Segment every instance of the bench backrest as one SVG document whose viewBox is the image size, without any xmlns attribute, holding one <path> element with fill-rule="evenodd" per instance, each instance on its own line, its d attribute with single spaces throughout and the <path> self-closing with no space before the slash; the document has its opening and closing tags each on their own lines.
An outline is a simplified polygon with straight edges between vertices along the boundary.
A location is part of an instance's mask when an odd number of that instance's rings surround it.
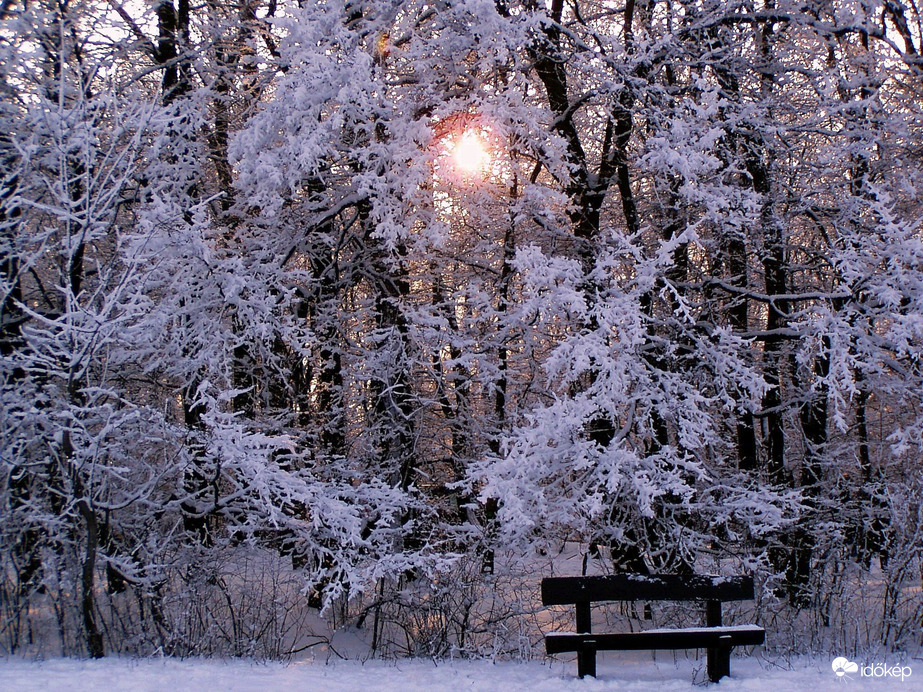
<svg viewBox="0 0 923 692">
<path fill-rule="evenodd" d="M 661 600 L 678 601 L 729 601 L 750 600 L 754 598 L 754 584 L 752 576 L 723 577 L 696 575 L 652 575 L 619 574 L 604 576 L 576 577 L 555 577 L 543 579 L 541 583 L 542 605 L 558 605 L 608 601 L 657 601 Z"/>
</svg>

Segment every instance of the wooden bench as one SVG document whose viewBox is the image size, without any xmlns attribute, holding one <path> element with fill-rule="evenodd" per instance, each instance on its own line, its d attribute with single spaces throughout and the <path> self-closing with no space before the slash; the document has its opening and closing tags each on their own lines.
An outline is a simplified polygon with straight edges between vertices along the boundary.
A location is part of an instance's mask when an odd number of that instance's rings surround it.
<svg viewBox="0 0 923 692">
<path fill-rule="evenodd" d="M 545 578 L 541 584 L 543 605 L 576 605 L 576 632 L 553 632 L 545 635 L 547 654 L 577 652 L 579 678 L 596 675 L 596 652 L 600 650 L 707 649 L 707 674 L 712 683 L 730 674 L 730 652 L 733 647 L 758 645 L 764 643 L 765 633 L 763 628 L 753 625 L 722 627 L 721 603 L 727 601 L 752 600 L 755 596 L 752 576 L 718 577 L 694 575 L 647 575 L 621 574 L 606 576 Z M 591 627 L 591 603 L 601 601 L 700 601 L 704 603 L 706 627 L 661 629 L 627 633 L 593 634 Z"/>
</svg>

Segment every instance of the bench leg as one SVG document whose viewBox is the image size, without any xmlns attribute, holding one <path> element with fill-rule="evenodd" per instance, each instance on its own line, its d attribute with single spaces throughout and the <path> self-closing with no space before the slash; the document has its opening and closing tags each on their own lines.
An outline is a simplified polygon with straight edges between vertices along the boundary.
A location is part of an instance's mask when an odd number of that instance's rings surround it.
<svg viewBox="0 0 923 692">
<path fill-rule="evenodd" d="M 588 675 L 595 678 L 596 676 L 596 642 L 592 640 L 583 641 L 581 648 L 578 652 L 578 677 L 581 679 Z"/>
<path fill-rule="evenodd" d="M 711 682 L 717 682 L 723 677 L 730 675 L 730 654 L 731 650 L 730 637 L 722 637 L 722 641 L 715 647 L 707 648 L 707 674 Z"/>
</svg>

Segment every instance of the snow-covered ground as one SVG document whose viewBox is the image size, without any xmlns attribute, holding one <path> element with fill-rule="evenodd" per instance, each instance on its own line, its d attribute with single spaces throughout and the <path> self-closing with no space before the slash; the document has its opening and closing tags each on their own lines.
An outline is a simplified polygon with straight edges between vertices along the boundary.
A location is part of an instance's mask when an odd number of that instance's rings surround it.
<svg viewBox="0 0 923 692">
<path fill-rule="evenodd" d="M 519 689 L 534 692 L 582 691 L 591 692 L 616 691 L 637 692 L 694 690 L 780 692 L 836 692 L 868 690 L 923 691 L 923 660 L 904 661 L 915 673 L 902 681 L 893 677 L 871 678 L 857 674 L 838 679 L 826 658 L 804 659 L 789 663 L 775 663 L 754 658 L 732 659 L 732 676 L 715 685 L 703 686 L 704 662 L 662 651 L 654 658 L 651 653 L 601 656 L 598 679 L 577 680 L 574 662 L 493 663 L 486 661 L 428 661 L 370 662 L 314 660 L 286 665 L 253 663 L 241 661 L 103 659 L 99 661 L 53 659 L 37 663 L 18 659 L 0 659 L 0 691 L 131 692 L 290 692 L 422 692 L 471 690 L 512 692 Z"/>
</svg>

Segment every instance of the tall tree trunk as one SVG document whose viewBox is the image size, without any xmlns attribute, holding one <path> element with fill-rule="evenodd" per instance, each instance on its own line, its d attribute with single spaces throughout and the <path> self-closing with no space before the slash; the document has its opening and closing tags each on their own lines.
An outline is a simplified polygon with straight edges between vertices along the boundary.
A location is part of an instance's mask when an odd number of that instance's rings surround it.
<svg viewBox="0 0 923 692">
<path fill-rule="evenodd" d="M 749 300 L 746 295 L 749 284 L 749 265 L 744 230 L 732 228 L 720 234 L 719 270 L 725 270 L 727 282 L 740 292 L 730 297 L 731 302 L 727 309 L 728 323 L 738 333 L 746 333 L 749 329 Z M 753 413 L 739 403 L 735 413 L 736 440 L 738 467 L 741 471 L 755 472 L 758 467 L 756 432 Z M 732 103 L 737 104 L 740 100 L 740 88 L 736 73 L 717 62 L 713 68 L 719 84 Z M 723 159 L 726 167 L 733 166 L 741 138 L 733 128 L 727 128 L 727 150 L 731 154 Z M 716 29 L 708 32 L 708 44 L 713 51 L 722 48 L 720 33 Z M 752 167 L 759 167 L 755 161 Z M 767 185 L 761 182 L 763 189 Z"/>
<path fill-rule="evenodd" d="M 174 6 L 172 0 L 160 0 L 154 9 L 158 19 L 158 40 L 155 53 L 156 62 L 162 66 L 163 72 L 161 83 L 162 97 L 164 104 L 170 104 L 191 91 L 191 65 L 190 58 L 186 53 L 189 48 L 189 36 L 190 6 L 188 0 L 178 0 L 178 6 Z"/>
<path fill-rule="evenodd" d="M 82 499 L 77 502 L 78 508 L 86 523 L 86 549 L 84 561 L 82 566 L 81 589 L 81 606 L 84 630 L 90 655 L 94 658 L 101 658 L 105 656 L 105 652 L 102 635 L 96 622 L 95 611 L 95 585 L 96 557 L 99 537 L 98 532 L 98 524 L 95 512 L 90 508 L 86 500 Z"/>
<path fill-rule="evenodd" d="M 459 327 L 456 315 L 457 303 L 445 295 L 446 288 L 437 268 L 433 266 L 433 307 L 446 321 L 448 327 L 447 346 L 450 360 L 455 364 L 448 376 L 443 365 L 443 345 L 431 356 L 436 377 L 436 395 L 443 417 L 450 427 L 451 447 L 449 461 L 452 471 L 450 484 L 462 481 L 472 454 L 471 422 L 468 398 L 470 393 L 471 375 L 460 361 L 462 352 L 455 342 L 459 334 Z M 473 500 L 466 492 L 458 490 L 446 491 L 456 499 L 458 521 L 464 522 L 468 521 L 468 508 Z"/>
<path fill-rule="evenodd" d="M 74 468 L 70 470 L 74 491 L 77 496 L 76 506 L 86 525 L 86 534 L 85 555 L 81 566 L 80 599 L 83 630 L 85 635 L 89 654 L 94 658 L 101 658 L 105 656 L 103 638 L 96 621 L 95 611 L 96 607 L 95 594 L 96 559 L 99 541 L 98 519 L 87 498 L 87 491 L 79 469 Z M 73 465 L 74 450 L 69 430 L 64 430 L 61 439 L 61 461 L 69 467 Z"/>
<path fill-rule="evenodd" d="M 809 374 L 820 382 L 816 391 L 811 393 L 800 407 L 799 414 L 804 443 L 804 460 L 801 470 L 800 484 L 805 508 L 795 529 L 792 544 L 792 556 L 788 576 L 788 586 L 792 604 L 803 608 L 810 604 L 810 580 L 812 572 L 812 560 L 816 543 L 813 529 L 819 517 L 817 503 L 823 477 L 822 461 L 826 452 L 828 413 L 827 388 L 823 381 L 829 373 L 829 355 L 822 355 L 814 359 L 814 372 Z M 829 350 L 829 340 L 825 338 L 825 343 Z"/>
<path fill-rule="evenodd" d="M 414 407 L 409 370 L 409 335 L 401 304 L 409 293 L 409 283 L 401 271 L 397 273 L 380 264 L 375 307 L 375 315 L 380 351 L 384 357 L 385 371 L 378 373 L 372 383 L 373 405 L 382 467 L 390 484 L 407 491 L 414 481 L 417 467 L 415 445 Z"/>
</svg>

